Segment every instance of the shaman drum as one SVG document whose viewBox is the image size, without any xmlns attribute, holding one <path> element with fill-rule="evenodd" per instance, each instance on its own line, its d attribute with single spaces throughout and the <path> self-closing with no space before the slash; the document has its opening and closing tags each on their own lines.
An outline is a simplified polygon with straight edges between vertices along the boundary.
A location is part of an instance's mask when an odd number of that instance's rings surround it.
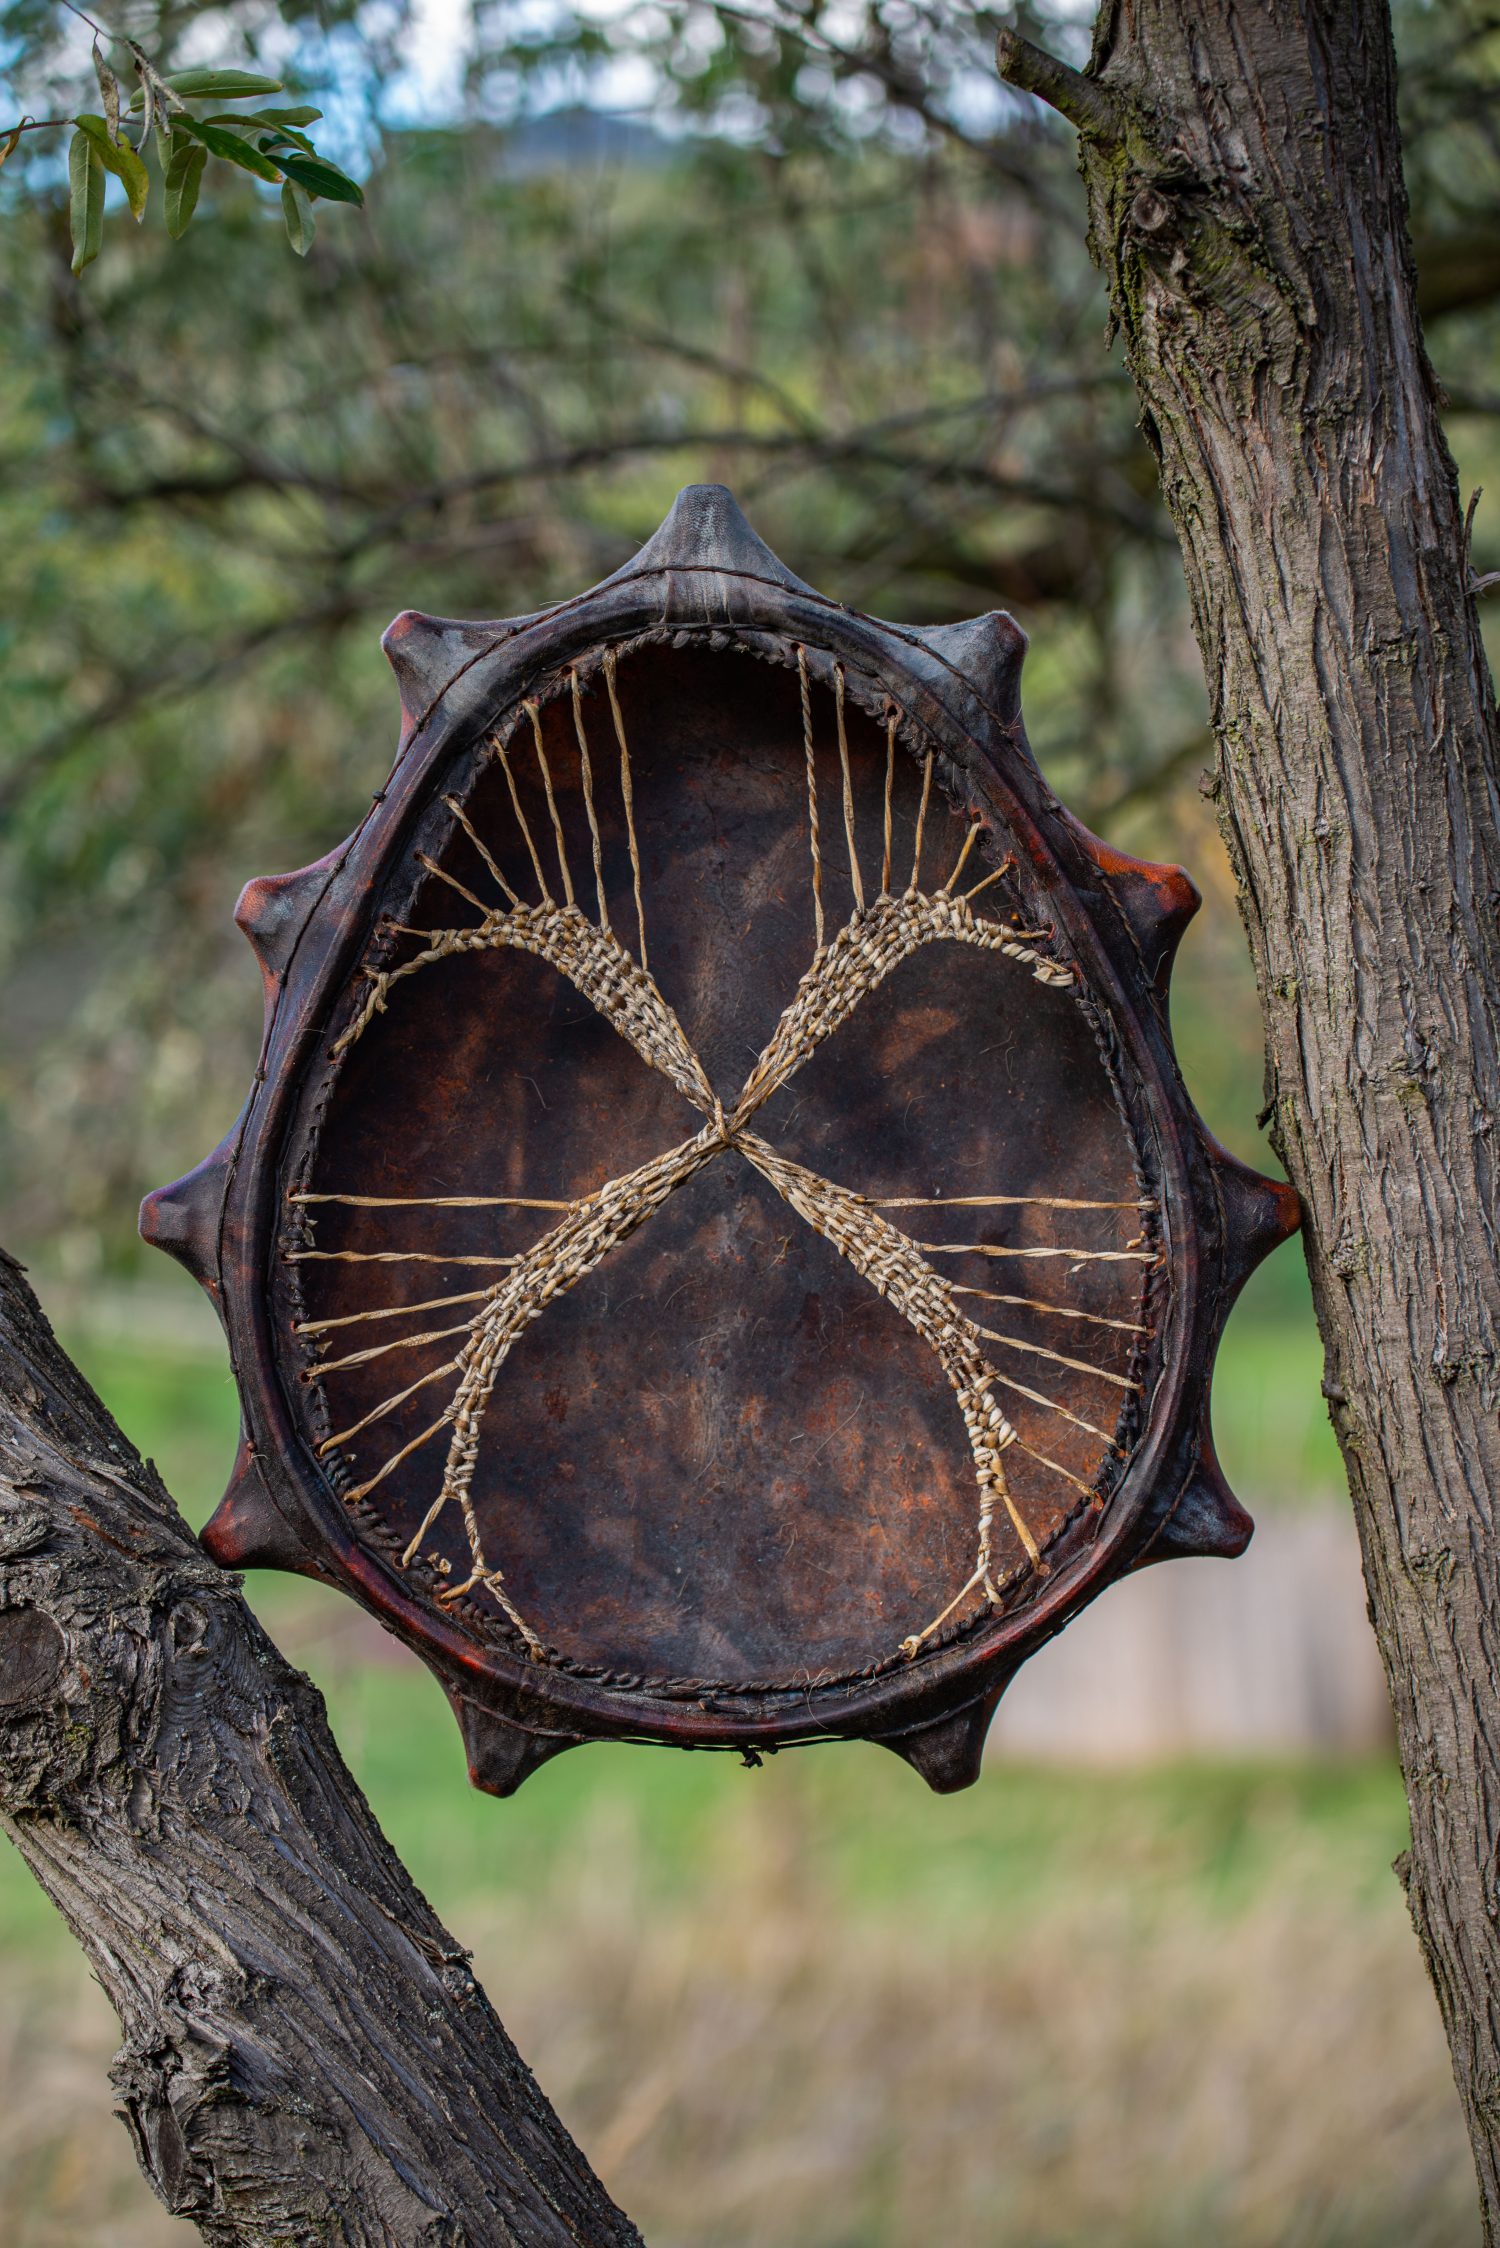
<svg viewBox="0 0 1500 2248">
<path fill-rule="evenodd" d="M 266 1048 L 247 1110 L 208 1163 L 143 1206 L 143 1232 L 189 1264 L 221 1308 L 244 1406 L 244 1444 L 205 1545 L 226 1566 L 287 1566 L 342 1584 L 428 1660 L 457 1706 L 477 1783 L 504 1794 L 558 1749 L 601 1736 L 760 1752 L 819 1737 L 879 1738 L 945 1790 L 974 1777 L 990 1712 L 1017 1665 L 1116 1575 L 1175 1553 L 1238 1553 L 1251 1528 L 1216 1469 L 1206 1419 L 1216 1339 L 1246 1273 L 1297 1224 L 1295 1196 L 1228 1158 L 1197 1121 L 1172 1057 L 1164 996 L 1175 944 L 1199 900 L 1187 876 L 1111 852 L 1059 807 L 1028 753 L 1018 703 L 1023 636 L 1006 616 L 916 632 L 853 614 L 802 585 L 759 541 L 722 487 L 690 488 L 636 559 L 591 593 L 530 618 L 474 626 L 407 614 L 386 635 L 406 714 L 396 767 L 354 836 L 311 869 L 248 886 L 238 912 L 266 975 Z"/>
</svg>

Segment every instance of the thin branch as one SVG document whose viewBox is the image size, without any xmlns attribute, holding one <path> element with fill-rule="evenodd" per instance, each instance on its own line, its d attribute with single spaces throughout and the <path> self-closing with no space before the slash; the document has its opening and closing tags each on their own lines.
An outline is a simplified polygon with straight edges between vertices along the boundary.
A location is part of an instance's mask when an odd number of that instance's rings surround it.
<svg viewBox="0 0 1500 2248">
<path fill-rule="evenodd" d="M 97 38 L 107 39 L 116 44 L 121 43 L 117 35 L 99 23 L 83 9 L 75 4 L 75 0 L 62 0 L 62 4 L 66 10 L 88 26 L 95 34 Z"/>
<path fill-rule="evenodd" d="M 165 676 L 159 664 L 149 664 L 112 682 L 89 708 L 31 743 L 0 776 L 0 816 L 7 815 L 41 774 L 84 742 L 96 740 L 104 729 L 148 708 L 155 712 L 204 688 L 224 681 L 278 643 L 345 622 L 373 607 L 384 607 L 378 595 L 362 596 L 342 590 L 317 608 L 299 610 L 260 623 L 237 638 L 231 645 L 186 666 L 177 676 Z"/>
<path fill-rule="evenodd" d="M 1200 761 L 1212 761 L 1216 753 L 1215 737 L 1207 728 L 1196 730 L 1158 760 L 1151 768 L 1122 785 L 1113 796 L 1101 801 L 1090 801 L 1088 815 L 1091 824 L 1108 822 L 1127 812 L 1157 800 L 1167 792 L 1187 768 Z"/>
<path fill-rule="evenodd" d="M 1014 30 L 1002 28 L 996 41 L 996 62 L 1000 77 L 1019 90 L 1035 95 L 1062 116 L 1087 138 L 1118 142 L 1125 138 L 1125 121 L 1119 105 L 1101 85 L 1034 45 Z"/>
<path fill-rule="evenodd" d="M 1041 181 L 1035 164 L 1023 154 L 1013 153 L 1002 140 L 972 134 L 936 102 L 918 77 L 901 69 L 890 55 L 872 47 L 845 47 L 821 26 L 780 12 L 770 19 L 782 33 L 799 41 L 808 54 L 826 59 L 845 78 L 865 73 L 877 79 L 891 98 L 913 113 L 936 134 L 955 143 L 1022 190 L 1039 206 L 1059 211 L 1058 199 Z M 766 14 L 718 0 L 717 14 L 758 30 L 766 29 Z"/>
<path fill-rule="evenodd" d="M 39 120 L 23 116 L 20 122 L 12 126 L 0 128 L 0 139 L 14 144 L 23 134 L 36 131 L 60 129 L 72 125 L 75 121 L 70 115 Z"/>
<path fill-rule="evenodd" d="M 348 562 L 367 555 L 372 542 L 400 534 L 409 517 L 535 478 L 556 478 L 637 454 L 704 453 L 719 448 L 773 456 L 798 454 L 822 466 L 862 461 L 904 473 L 916 472 L 968 488 L 979 484 L 995 495 L 1068 511 L 1081 511 L 1158 545 L 1171 539 L 1155 509 L 1126 495 L 1113 496 L 1098 489 L 1097 476 L 1063 487 L 1037 477 L 1007 474 L 980 457 L 941 460 L 873 442 L 858 430 L 844 437 L 828 430 L 818 436 L 731 426 L 670 431 L 641 431 L 570 447 L 514 465 L 493 465 L 409 494 L 366 526 L 337 555 Z"/>
</svg>

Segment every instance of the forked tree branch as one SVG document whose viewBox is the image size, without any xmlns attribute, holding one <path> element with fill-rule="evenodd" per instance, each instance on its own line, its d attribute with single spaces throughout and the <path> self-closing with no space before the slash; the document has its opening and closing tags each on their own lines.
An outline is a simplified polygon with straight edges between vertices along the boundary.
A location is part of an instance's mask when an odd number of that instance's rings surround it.
<svg viewBox="0 0 1500 2248">
<path fill-rule="evenodd" d="M 639 2235 L 609 2200 L 521 2061 L 458 1947 L 406 1874 L 336 1750 L 317 1690 L 278 1655 L 229 1577 L 206 1560 L 149 1463 L 142 1463 L 57 1343 L 18 1267 L 0 1251 L 0 1822 L 67 1920 L 120 2016 L 125 2038 L 112 2077 L 143 2171 L 163 2202 L 219 2248 L 314 2240 L 374 2248 L 640 2248 Z"/>
</svg>

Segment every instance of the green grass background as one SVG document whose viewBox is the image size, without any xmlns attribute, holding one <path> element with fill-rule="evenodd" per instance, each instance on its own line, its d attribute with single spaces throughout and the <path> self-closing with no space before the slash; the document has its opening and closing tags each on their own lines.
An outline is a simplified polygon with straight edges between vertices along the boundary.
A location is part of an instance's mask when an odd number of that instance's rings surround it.
<svg viewBox="0 0 1500 2248">
<path fill-rule="evenodd" d="M 1025 1911 L 1105 1854 L 1132 1883 L 1187 1882 L 1206 1903 L 1243 1901 L 1292 1845 L 1352 1892 L 1382 1880 L 1405 1838 L 1405 1802 L 1394 1766 L 1178 1767 L 1121 1775 L 1009 1768 L 996 1780 L 954 1799 L 932 1799 L 909 1771 L 878 1750 L 821 1751 L 794 1758 L 817 1772 L 797 1783 L 816 1812 L 828 1864 L 851 1899 L 924 1901 L 928 1910 Z M 348 1602 L 325 1589 L 252 1571 L 246 1590 L 268 1627 L 323 1688 L 338 1741 L 393 1841 L 441 1909 L 501 1884 L 526 1893 L 549 1880 L 604 1796 L 629 1807 L 643 1838 L 645 1875 L 663 1893 L 694 1880 L 725 1811 L 749 1786 L 776 1789 L 776 1769 L 752 1776 L 730 1758 L 596 1746 L 550 1763 L 503 1807 L 469 1790 L 458 1735 L 436 1682 L 394 1643 L 358 1628 Z M 155 1460 L 194 1528 L 202 1526 L 222 1490 L 236 1441 L 239 1409 L 214 1316 L 187 1281 L 67 1303 L 59 1324 L 64 1341 L 139 1450 Z M 1318 1390 L 1319 1350 L 1299 1261 L 1288 1255 L 1253 1281 L 1222 1347 L 1213 1403 L 1217 1445 L 1231 1481 L 1263 1507 L 1340 1504 L 1341 1468 Z M 50 1935 L 53 1918 L 17 1859 L 0 1855 L 0 1944 L 23 1928 Z"/>
</svg>

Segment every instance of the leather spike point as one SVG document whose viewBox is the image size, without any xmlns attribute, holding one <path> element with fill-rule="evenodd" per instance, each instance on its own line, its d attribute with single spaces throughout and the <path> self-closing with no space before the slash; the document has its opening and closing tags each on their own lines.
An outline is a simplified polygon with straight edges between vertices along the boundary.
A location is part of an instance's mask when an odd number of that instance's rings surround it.
<svg viewBox="0 0 1500 2248">
<path fill-rule="evenodd" d="M 278 983 L 285 975 L 302 930 L 324 894 L 343 853 L 334 852 L 311 865 L 282 875 L 254 878 L 245 885 L 235 906 L 234 920 L 254 948 L 268 986 Z"/>
<path fill-rule="evenodd" d="M 954 1793 L 971 1785 L 979 1778 L 987 1733 L 1004 1685 L 954 1715 L 903 1733 L 879 1736 L 880 1744 L 905 1759 L 938 1794 Z"/>
<path fill-rule="evenodd" d="M 1201 893 L 1182 867 L 1141 860 L 1108 844 L 1075 821 L 1070 823 L 1129 925 L 1148 972 L 1158 992 L 1165 994 L 1178 945 L 1201 905 Z"/>
<path fill-rule="evenodd" d="M 534 1732 L 477 1705 L 461 1695 L 450 1693 L 449 1697 L 463 1735 L 471 1783 L 479 1790 L 504 1798 L 513 1794 L 534 1771 L 563 1751 L 579 1743 L 580 1735 Z"/>
<path fill-rule="evenodd" d="M 232 1472 L 223 1498 L 200 1534 L 200 1542 L 212 1560 L 224 1569 L 274 1568 L 317 1578 L 325 1576 L 268 1493 L 248 1438 L 242 1433 Z"/>
<path fill-rule="evenodd" d="M 1227 1484 L 1211 1445 L 1206 1441 L 1198 1464 L 1167 1521 L 1135 1566 L 1139 1568 L 1158 1562 L 1185 1557 L 1239 1558 L 1250 1542 L 1256 1527 Z"/>
<path fill-rule="evenodd" d="M 1027 636 L 1006 611 L 994 611 L 973 619 L 915 630 L 913 636 L 947 668 L 959 674 L 984 704 L 1007 724 L 1019 717 L 1021 670 L 1028 644 Z"/>
<path fill-rule="evenodd" d="M 525 619 L 478 623 L 432 616 L 410 609 L 397 616 L 382 636 L 381 647 L 397 679 L 403 711 L 403 743 L 423 720 L 466 666 L 513 632 Z"/>
<path fill-rule="evenodd" d="M 239 1126 L 186 1176 L 147 1195 L 140 1206 L 138 1225 L 142 1239 L 179 1261 L 217 1302 L 220 1291 L 218 1248 L 223 1204 Z"/>
<path fill-rule="evenodd" d="M 1302 1218 L 1300 1199 L 1288 1182 L 1272 1180 L 1236 1158 L 1205 1130 L 1203 1135 L 1225 1205 L 1225 1283 L 1231 1301 L 1265 1257 L 1299 1230 Z"/>
<path fill-rule="evenodd" d="M 605 583 L 613 583 L 651 571 L 688 571 L 710 581 L 696 590 L 686 587 L 675 606 L 701 617 L 714 613 L 720 605 L 712 596 L 712 573 L 763 578 L 785 589 L 807 592 L 812 590 L 792 574 L 752 528 L 729 489 L 719 484 L 691 485 L 680 491 L 663 523 L 629 563 Z"/>
</svg>

